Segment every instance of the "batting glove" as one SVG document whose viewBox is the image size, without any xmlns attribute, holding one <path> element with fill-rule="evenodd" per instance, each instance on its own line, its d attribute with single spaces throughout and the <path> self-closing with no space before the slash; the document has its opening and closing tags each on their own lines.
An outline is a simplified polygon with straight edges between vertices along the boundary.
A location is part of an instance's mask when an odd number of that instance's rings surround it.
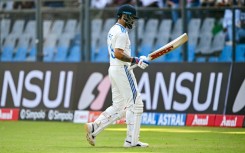
<svg viewBox="0 0 245 153">
<path fill-rule="evenodd" d="M 140 56 L 140 58 L 136 57 L 134 57 L 132 62 L 133 64 L 137 64 L 139 68 L 140 67 L 142 69 L 146 69 L 144 68 L 148 67 L 149 63 L 146 56 Z"/>
<path fill-rule="evenodd" d="M 132 62 L 130 63 L 134 64 L 138 64 L 140 59 L 137 57 L 133 57 Z"/>
</svg>

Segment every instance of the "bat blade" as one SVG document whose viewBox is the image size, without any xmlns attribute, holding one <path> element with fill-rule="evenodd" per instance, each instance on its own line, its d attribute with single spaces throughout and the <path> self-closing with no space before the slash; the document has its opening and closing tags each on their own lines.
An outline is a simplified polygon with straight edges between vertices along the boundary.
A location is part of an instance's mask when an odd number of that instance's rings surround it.
<svg viewBox="0 0 245 153">
<path fill-rule="evenodd" d="M 183 44 L 188 41 L 188 35 L 185 33 L 183 34 L 170 42 L 169 43 L 154 51 L 147 56 L 148 60 L 154 60 L 159 57 L 164 55 L 172 51 L 177 48 Z M 134 65 L 128 68 L 128 70 L 129 70 L 133 69 L 137 67 L 137 64 Z"/>
<path fill-rule="evenodd" d="M 148 55 L 148 60 L 153 60 L 170 52 L 177 48 L 183 44 L 188 41 L 188 35 L 185 33 L 183 34 L 177 38 L 165 45 L 153 52 L 149 54 Z"/>
</svg>

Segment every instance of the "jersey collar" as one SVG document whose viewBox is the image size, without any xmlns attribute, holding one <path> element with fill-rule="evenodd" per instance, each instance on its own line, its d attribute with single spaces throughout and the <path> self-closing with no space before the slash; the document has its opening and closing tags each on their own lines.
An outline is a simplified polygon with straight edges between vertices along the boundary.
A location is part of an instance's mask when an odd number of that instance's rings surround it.
<svg viewBox="0 0 245 153">
<path fill-rule="evenodd" d="M 126 30 L 126 28 L 122 25 L 119 23 L 117 23 L 115 24 Z"/>
</svg>

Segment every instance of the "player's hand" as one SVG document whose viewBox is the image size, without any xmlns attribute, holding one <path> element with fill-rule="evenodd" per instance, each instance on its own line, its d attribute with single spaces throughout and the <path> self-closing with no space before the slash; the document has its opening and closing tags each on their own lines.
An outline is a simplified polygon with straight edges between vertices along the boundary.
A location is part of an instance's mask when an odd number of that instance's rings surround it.
<svg viewBox="0 0 245 153">
<path fill-rule="evenodd" d="M 138 68 L 139 67 L 142 69 L 144 69 L 149 66 L 149 63 L 146 56 L 140 56 L 139 61 L 137 64 L 138 64 Z"/>
</svg>

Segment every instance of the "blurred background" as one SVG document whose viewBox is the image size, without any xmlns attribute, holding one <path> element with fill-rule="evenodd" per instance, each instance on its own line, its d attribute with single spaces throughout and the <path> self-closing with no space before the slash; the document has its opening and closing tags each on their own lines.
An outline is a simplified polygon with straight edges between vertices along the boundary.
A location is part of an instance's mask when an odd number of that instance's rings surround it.
<svg viewBox="0 0 245 153">
<path fill-rule="evenodd" d="M 132 52 L 134 56 L 146 55 L 152 51 L 169 42 L 185 32 L 189 34 L 189 39 L 188 43 L 182 46 L 175 51 L 154 61 L 155 62 L 245 62 L 245 13 L 244 0 L 145 0 L 0 0 L 0 62 L 16 62 L 14 61 L 33 62 L 108 62 L 107 47 L 106 39 L 108 30 L 116 21 L 116 11 L 118 6 L 122 4 L 129 3 L 136 6 L 140 19 L 137 22 L 135 28 L 129 31 L 132 44 Z"/>
</svg>

